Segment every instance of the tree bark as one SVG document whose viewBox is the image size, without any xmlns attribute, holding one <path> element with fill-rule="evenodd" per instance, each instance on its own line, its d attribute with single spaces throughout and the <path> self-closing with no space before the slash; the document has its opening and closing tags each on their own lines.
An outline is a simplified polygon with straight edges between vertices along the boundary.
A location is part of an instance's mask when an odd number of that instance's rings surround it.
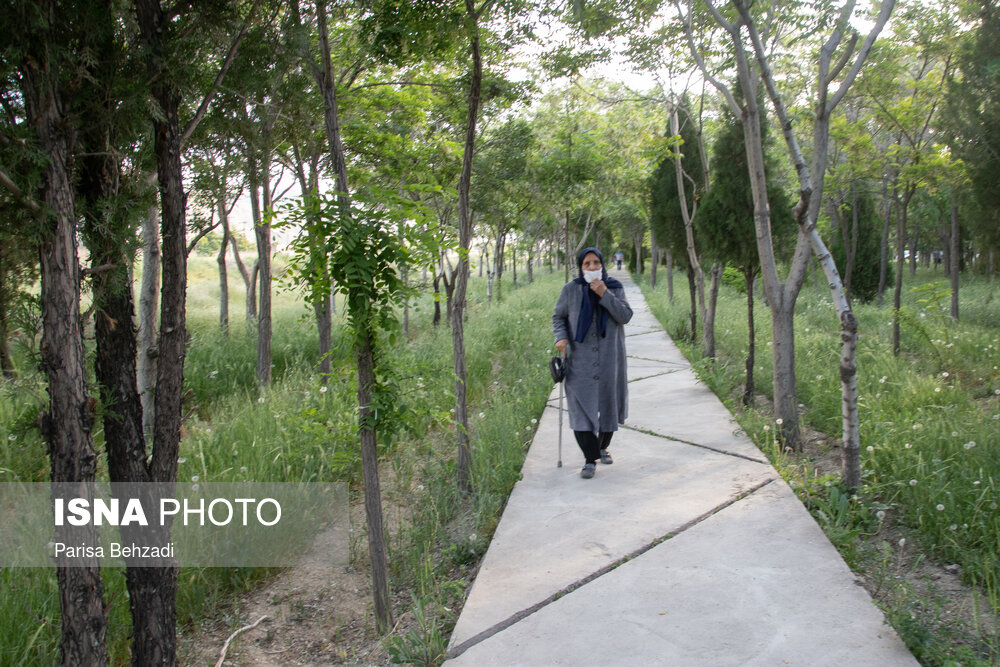
<svg viewBox="0 0 1000 667">
<path fill-rule="evenodd" d="M 155 390 L 157 360 L 157 315 L 159 308 L 159 301 L 161 270 L 161 253 L 158 223 L 159 215 L 159 206 L 151 206 L 144 217 L 142 228 L 143 252 L 143 273 L 140 289 L 137 364 L 137 381 L 142 407 L 144 437 L 148 440 L 152 439 L 155 414 Z M 151 181 L 155 179 L 151 174 Z"/>
<path fill-rule="evenodd" d="M 375 381 L 373 341 L 370 332 L 366 331 L 361 335 L 363 342 L 357 352 L 359 424 L 361 447 L 367 531 L 372 570 L 374 600 L 377 629 L 380 635 L 388 633 L 392 626 L 392 613 L 388 582 L 388 565 L 378 469 L 377 440 L 373 414 L 371 409 L 372 399 L 371 391 Z"/>
<path fill-rule="evenodd" d="M 0 367 L 4 378 L 11 379 L 16 375 L 10 352 L 8 315 L 10 311 L 10 304 L 7 297 L 8 287 L 5 278 L 7 271 L 6 265 L 7 261 L 7 251 L 5 242 L 0 240 Z"/>
<path fill-rule="evenodd" d="M 229 295 L 228 284 L 227 257 L 230 235 L 228 213 L 224 198 L 220 196 L 218 206 L 223 232 L 222 242 L 216 259 L 219 273 L 220 295 L 220 309 L 219 320 L 220 330 L 226 338 L 229 334 Z"/>
<path fill-rule="evenodd" d="M 896 269 L 893 304 L 894 308 L 892 342 L 894 356 L 898 356 L 901 350 L 900 312 L 904 267 L 906 263 L 905 253 L 908 211 L 908 205 L 915 191 L 915 186 L 907 185 L 902 201 L 897 212 L 896 245 Z"/>
<path fill-rule="evenodd" d="M 960 232 L 958 206 L 954 199 L 954 195 L 952 193 L 950 239 L 950 247 L 952 259 L 950 269 L 951 291 L 951 298 L 950 315 L 955 321 L 959 321 L 959 295 L 960 263 L 959 259 L 960 251 Z"/>
<path fill-rule="evenodd" d="M 45 27 L 21 64 L 21 85 L 26 114 L 48 159 L 41 174 L 38 195 L 41 204 L 35 212 L 45 233 L 40 246 L 40 275 L 43 335 L 42 364 L 48 383 L 49 405 L 41 423 L 50 458 L 52 483 L 72 485 L 70 493 L 92 498 L 97 462 L 92 435 L 94 408 L 86 389 L 86 364 L 79 306 L 80 282 L 71 160 L 75 137 L 70 123 L 60 110 L 66 103 L 58 82 L 59 67 L 50 62 L 47 48 L 52 48 Z M 61 622 L 60 652 L 62 665 L 106 665 L 109 660 L 105 641 L 107 626 L 99 561 L 87 558 L 80 567 L 57 566 Z M 73 539 L 95 544 L 98 536 L 94 527 L 73 528 Z M 56 19 L 56 6 L 46 2 L 39 10 L 50 26 Z M 69 537 L 59 537 L 70 529 L 59 527 L 55 539 L 69 541 Z"/>
<path fill-rule="evenodd" d="M 755 356 L 755 331 L 753 286 L 755 273 L 753 270 L 745 270 L 744 273 L 747 296 L 748 342 L 748 352 L 745 364 L 745 382 L 742 403 L 744 407 L 750 407 L 754 404 L 755 384 L 754 376 Z"/>
<path fill-rule="evenodd" d="M 394 624 L 388 586 L 388 569 L 378 475 L 375 425 L 371 416 L 371 390 L 375 381 L 373 338 L 366 321 L 363 331 L 359 332 L 362 342 L 357 352 L 359 424 L 361 443 L 367 525 L 377 627 L 380 633 L 387 633 Z M 337 186 L 340 215 L 346 220 L 350 220 L 351 212 L 345 153 L 340 132 L 339 105 L 332 64 L 325 3 L 317 2 L 316 6 L 319 32 L 321 67 L 313 72 L 324 101 L 324 120 Z"/>
<path fill-rule="evenodd" d="M 693 215 L 688 207 L 680 154 L 676 153 L 674 158 L 675 164 L 675 176 L 682 216 L 685 228 L 687 258 L 695 279 L 697 291 L 698 307 L 702 321 L 703 331 L 702 341 L 703 345 L 702 352 L 705 357 L 714 357 L 714 331 L 710 330 L 714 323 L 708 316 L 706 303 L 704 274 L 696 250 L 693 229 Z M 670 131 L 672 136 L 678 136 L 680 132 L 677 106 L 671 108 L 670 119 Z"/>
<path fill-rule="evenodd" d="M 471 492 L 471 470 L 472 466 L 467 408 L 467 372 L 464 339 L 464 316 L 469 275 L 468 256 L 472 238 L 472 219 L 470 207 L 470 187 L 482 82 L 482 62 L 479 33 L 478 17 L 473 0 L 465 0 L 466 22 L 472 57 L 472 68 L 468 100 L 462 166 L 458 187 L 459 213 L 459 264 L 453 300 L 452 334 L 453 340 L 456 410 L 454 421 L 458 443 L 457 468 L 459 488 L 465 493 Z"/>
<path fill-rule="evenodd" d="M 710 359 L 714 359 L 716 355 L 715 329 L 714 325 L 715 321 L 718 292 L 719 291 L 721 275 L 723 270 L 722 265 L 714 263 L 710 272 L 711 274 L 710 287 L 706 312 L 706 317 L 708 322 L 704 328 L 704 341 L 703 350 L 706 357 Z"/>
<path fill-rule="evenodd" d="M 880 308 L 884 302 L 884 294 L 887 286 L 888 270 L 888 247 L 893 203 L 888 194 L 888 174 L 883 180 L 883 205 L 885 208 L 882 233 L 880 245 L 880 273 L 878 291 L 877 304 Z"/>
<path fill-rule="evenodd" d="M 162 274 L 161 307 L 154 427 L 154 445 L 149 469 L 151 481 L 176 483 L 182 411 L 183 373 L 187 338 L 185 305 L 186 287 L 186 198 L 183 188 L 179 119 L 180 93 L 164 69 L 166 63 L 168 19 L 158 0 L 135 0 L 141 39 L 146 55 L 152 95 L 159 108 L 153 119 L 154 145 L 161 206 Z M 159 568 L 130 568 L 127 572 L 133 614 L 134 636 L 131 662 L 137 666 L 177 664 L 176 615 L 177 567 Z"/>
<path fill-rule="evenodd" d="M 657 281 L 657 272 L 659 261 L 659 251 L 656 240 L 655 233 L 651 232 L 651 261 L 650 284 L 651 288 L 655 289 Z"/>
<path fill-rule="evenodd" d="M 670 303 L 673 303 L 674 297 L 674 263 L 672 254 L 670 250 L 666 250 L 666 268 L 668 288 L 668 299 Z"/>
<path fill-rule="evenodd" d="M 695 274 L 694 270 L 689 266 L 686 271 L 688 279 L 690 302 L 690 321 L 691 325 L 690 334 L 690 340 L 693 342 L 697 340 L 697 322 L 698 318 L 697 299 L 697 288 Z"/>
</svg>

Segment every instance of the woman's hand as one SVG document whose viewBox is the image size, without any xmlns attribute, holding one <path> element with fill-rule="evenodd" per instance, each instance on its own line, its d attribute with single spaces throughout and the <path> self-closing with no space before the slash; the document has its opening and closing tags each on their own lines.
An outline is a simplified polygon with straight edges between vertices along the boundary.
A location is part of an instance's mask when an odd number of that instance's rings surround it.
<svg viewBox="0 0 1000 667">
<path fill-rule="evenodd" d="M 567 339 L 563 339 L 556 342 L 555 346 L 562 356 L 566 356 L 566 350 L 569 342 Z"/>
<path fill-rule="evenodd" d="M 599 297 L 603 297 L 603 296 L 607 289 L 607 287 L 604 282 L 600 279 L 596 279 L 589 283 L 590 289 L 596 293 Z"/>
</svg>

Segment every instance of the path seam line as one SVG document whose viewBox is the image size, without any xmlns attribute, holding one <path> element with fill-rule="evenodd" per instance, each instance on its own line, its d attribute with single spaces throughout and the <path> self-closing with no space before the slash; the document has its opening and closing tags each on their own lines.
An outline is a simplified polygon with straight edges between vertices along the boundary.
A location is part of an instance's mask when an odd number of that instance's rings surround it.
<svg viewBox="0 0 1000 667">
<path fill-rule="evenodd" d="M 743 454 L 727 451 L 695 442 L 663 434 L 650 430 L 623 424 L 621 428 L 672 441 L 708 450 L 713 452 L 743 459 L 753 462 L 766 465 L 770 465 L 769 461 L 756 458 Z"/>
<path fill-rule="evenodd" d="M 683 533 L 713 516 L 719 512 L 752 495 L 775 481 L 777 477 L 771 477 L 750 488 L 740 492 L 728 500 L 683 524 L 675 530 L 655 539 L 624 556 L 561 589 L 539 602 L 510 616 L 468 639 L 447 652 L 447 659 L 455 659 L 474 646 L 505 630 L 561 598 L 589 583 L 607 574 L 665 542 Z"/>
</svg>

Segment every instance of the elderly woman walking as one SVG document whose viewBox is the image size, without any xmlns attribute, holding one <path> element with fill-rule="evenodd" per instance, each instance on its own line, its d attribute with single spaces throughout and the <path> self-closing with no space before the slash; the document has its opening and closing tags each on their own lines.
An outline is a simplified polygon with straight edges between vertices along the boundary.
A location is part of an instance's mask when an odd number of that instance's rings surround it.
<svg viewBox="0 0 1000 667">
<path fill-rule="evenodd" d="M 626 356 L 623 325 L 629 322 L 633 313 L 625 297 L 622 283 L 606 274 L 602 253 L 596 248 L 591 247 L 583 250 L 577 258 L 579 276 L 564 286 L 554 308 L 553 327 L 556 347 L 567 359 L 564 379 L 568 403 L 570 426 L 585 457 L 581 477 L 590 479 L 594 476 L 598 459 L 606 465 L 613 462 L 608 449 L 613 434 L 627 417 L 627 399 Z"/>
</svg>

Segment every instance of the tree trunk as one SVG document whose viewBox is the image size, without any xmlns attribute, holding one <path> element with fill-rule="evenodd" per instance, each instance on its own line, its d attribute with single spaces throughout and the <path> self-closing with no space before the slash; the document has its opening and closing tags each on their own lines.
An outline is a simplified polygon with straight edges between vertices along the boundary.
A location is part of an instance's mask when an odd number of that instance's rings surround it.
<svg viewBox="0 0 1000 667">
<path fill-rule="evenodd" d="M 357 352 L 359 421 L 364 487 L 364 499 L 369 548 L 371 561 L 376 622 L 378 633 L 384 635 L 392 629 L 392 613 L 388 582 L 388 566 L 378 468 L 377 437 L 371 406 L 372 402 L 372 388 L 375 382 L 373 343 L 370 332 L 366 331 L 361 335 L 363 342 Z"/>
<path fill-rule="evenodd" d="M 877 304 L 880 308 L 884 302 L 884 294 L 887 286 L 888 268 L 888 248 L 892 214 L 893 210 L 893 204 L 892 200 L 888 195 L 887 187 L 888 177 L 883 180 L 883 204 L 885 208 L 882 233 L 880 245 L 880 274 L 877 300 Z"/>
<path fill-rule="evenodd" d="M 248 156 L 248 171 L 252 213 L 257 251 L 257 270 L 255 283 L 259 290 L 257 314 L 256 376 L 259 389 L 264 389 L 270 385 L 271 377 L 271 242 L 270 225 L 262 212 L 260 196 L 263 191 L 264 209 L 268 209 L 270 185 L 267 176 L 269 168 L 268 153 L 265 149 L 263 159 L 259 164 L 255 156 Z M 254 150 L 249 147 L 248 152 Z"/>
<path fill-rule="evenodd" d="M 455 422 L 458 445 L 457 468 L 459 488 L 464 492 L 471 492 L 471 456 L 467 409 L 467 372 L 464 339 L 464 315 L 469 274 L 468 255 L 473 233 L 470 205 L 470 190 L 482 80 L 482 63 L 477 15 L 474 0 L 466 0 L 466 25 L 469 35 L 472 57 L 472 69 L 468 101 L 463 158 L 458 190 L 459 210 L 459 241 L 460 251 L 458 272 L 455 289 L 452 318 L 456 405 Z"/>
<path fill-rule="evenodd" d="M 668 289 L 668 299 L 671 304 L 674 300 L 674 263 L 671 251 L 667 249 L 666 254 L 666 266 Z"/>
<path fill-rule="evenodd" d="M 441 309 L 440 300 L 441 296 L 439 286 L 439 281 L 444 277 L 443 274 L 439 274 L 435 268 L 432 281 L 433 287 L 433 294 L 434 312 L 432 322 L 433 326 L 436 327 L 440 324 L 441 316 Z"/>
<path fill-rule="evenodd" d="M 224 198 L 220 197 L 218 206 L 223 232 L 222 240 L 217 258 L 220 288 L 220 329 L 226 338 L 229 334 L 229 304 L 228 275 L 226 258 L 228 251 L 230 232 L 227 211 Z"/>
<path fill-rule="evenodd" d="M 651 262 L 650 285 L 651 288 L 655 289 L 657 280 L 657 272 L 659 261 L 659 251 L 654 233 L 651 230 Z"/>
<path fill-rule="evenodd" d="M 745 384 L 742 399 L 743 406 L 749 408 L 754 404 L 755 384 L 754 378 L 755 356 L 755 331 L 753 286 L 755 273 L 751 270 L 745 270 L 744 273 L 747 296 L 748 340 L 748 352 L 745 364 Z"/>
<path fill-rule="evenodd" d="M 183 373 L 187 338 L 185 305 L 187 248 L 185 239 L 186 219 L 179 124 L 180 93 L 164 70 L 168 48 L 163 42 L 168 20 L 158 0 L 135 0 L 143 50 L 147 54 L 152 96 L 159 108 L 153 119 L 154 144 L 161 205 L 162 271 L 161 310 L 154 427 L 154 446 L 149 470 L 152 481 L 172 483 L 176 481 L 182 411 Z M 176 615 L 177 567 L 129 569 L 127 575 L 134 618 L 132 662 L 136 666 L 177 664 Z"/>
<path fill-rule="evenodd" d="M 371 324 L 366 322 L 360 334 L 361 345 L 357 352 L 359 425 L 361 442 L 369 552 L 372 568 L 373 590 L 377 627 L 380 633 L 387 633 L 394 624 L 388 589 L 388 569 L 378 475 L 375 425 L 370 414 L 371 390 L 375 382 L 372 332 L 367 327 Z M 325 6 L 323 2 L 317 2 L 317 13 L 322 64 L 315 77 L 324 100 L 324 122 L 337 184 L 340 215 L 349 220 L 351 212 L 345 153 L 340 132 L 339 105 L 333 73 Z"/>
<path fill-rule="evenodd" d="M 260 271 L 260 262 L 259 258 L 255 258 L 249 273 L 250 280 L 248 285 L 246 297 L 247 313 L 247 317 L 246 324 L 249 331 L 254 331 L 258 316 L 257 305 L 258 305 L 257 296 L 258 278 Z"/>
<path fill-rule="evenodd" d="M 59 68 L 50 63 L 46 45 L 49 35 L 42 33 L 21 65 L 21 87 L 27 117 L 48 160 L 43 167 L 38 193 L 41 204 L 36 212 L 39 226 L 45 230 L 40 249 L 40 274 L 42 317 L 42 366 L 48 382 L 49 406 L 42 419 L 42 430 L 50 456 L 52 482 L 71 484 L 71 494 L 92 498 L 98 460 L 92 437 L 94 409 L 86 387 L 86 364 L 79 307 L 80 285 L 71 157 L 75 139 L 70 124 L 60 111 L 62 92 L 56 79 Z M 61 614 L 60 654 L 63 666 L 108 664 L 106 641 L 107 619 L 104 612 L 103 583 L 97 558 L 84 560 L 81 567 L 59 566 L 56 571 Z M 96 543 L 97 533 L 94 527 L 71 528 L 57 526 L 56 541 Z M 48 5 L 39 11 L 52 22 L 57 8 Z"/>
<path fill-rule="evenodd" d="M 159 308 L 159 302 L 161 267 L 161 253 L 158 224 L 159 210 L 158 206 L 150 206 L 143 221 L 142 231 L 143 247 L 143 272 L 140 290 L 137 365 L 137 382 L 142 404 L 143 432 L 147 441 L 152 439 L 155 410 L 155 390 L 157 358 L 157 315 Z"/>
<path fill-rule="evenodd" d="M 323 296 L 314 302 L 314 311 L 317 323 L 319 352 L 319 365 L 320 381 L 322 385 L 326 385 L 331 373 L 332 329 L 332 294 Z"/>
<path fill-rule="evenodd" d="M 7 298 L 8 287 L 5 280 L 7 272 L 6 264 L 7 258 L 5 243 L 0 240 L 0 368 L 5 378 L 10 379 L 16 376 L 9 346 L 9 332 L 8 315 L 10 311 L 10 305 Z"/>
<path fill-rule="evenodd" d="M 905 264 L 905 251 L 908 205 L 913 189 L 908 185 L 903 201 L 897 212 L 896 247 L 896 271 L 893 302 L 894 310 L 893 321 L 892 344 L 894 356 L 898 356 L 901 348 L 900 335 L 900 313 L 903 278 L 903 272 Z"/>
<path fill-rule="evenodd" d="M 690 321 L 691 325 L 690 336 L 690 341 L 697 341 L 697 291 L 695 273 L 693 269 L 688 266 L 687 273 L 689 287 L 690 305 Z"/>
<path fill-rule="evenodd" d="M 845 296 L 849 301 L 851 297 L 851 289 L 856 256 L 859 233 L 860 219 L 857 184 L 853 180 L 851 184 L 852 208 L 852 215 L 850 232 L 845 238 L 845 253 L 846 257 L 844 278 L 843 279 Z"/>
<path fill-rule="evenodd" d="M 498 303 L 502 300 L 502 276 L 505 268 L 504 264 L 507 232 L 505 228 L 498 236 L 495 249 L 494 272 L 496 279 L 496 294 Z"/>
<path fill-rule="evenodd" d="M 706 310 L 706 322 L 704 328 L 704 338 L 703 351 L 706 358 L 714 359 L 716 355 L 715 334 L 714 324 L 715 320 L 717 300 L 722 272 L 722 265 L 715 263 L 710 271 L 711 275 L 710 288 L 708 303 Z"/>
<path fill-rule="evenodd" d="M 568 209 L 565 213 L 564 234 L 564 271 L 565 275 L 564 280 L 568 283 L 570 279 L 570 267 L 573 262 L 570 251 L 570 213 Z"/>
<path fill-rule="evenodd" d="M 958 259 L 960 252 L 960 233 L 958 207 L 952 194 L 951 214 L 950 241 L 950 247 L 952 259 L 950 268 L 951 292 L 951 303 L 950 312 L 951 316 L 955 321 L 959 321 L 959 273 L 960 263 Z"/>
<path fill-rule="evenodd" d="M 245 322 L 248 325 L 256 320 L 256 295 L 255 282 L 256 270 L 254 267 L 253 276 L 242 260 L 238 246 L 238 240 L 235 235 L 231 234 L 229 241 L 234 261 L 243 280 L 246 293 L 245 300 Z"/>
<path fill-rule="evenodd" d="M 675 177 L 683 221 L 684 221 L 688 262 L 694 273 L 697 289 L 698 305 L 703 325 L 703 355 L 707 357 L 714 356 L 714 349 L 709 348 L 714 345 L 714 331 L 709 331 L 713 323 L 708 316 L 705 295 L 704 273 L 699 261 L 695 245 L 693 230 L 693 216 L 688 207 L 680 153 L 674 156 L 675 166 Z M 676 106 L 671 109 L 670 118 L 670 131 L 673 136 L 678 136 L 680 131 L 679 126 L 678 111 Z"/>
<path fill-rule="evenodd" d="M 516 244 L 512 246 L 511 255 L 511 264 L 512 284 L 515 288 L 517 285 L 517 248 Z"/>
</svg>

